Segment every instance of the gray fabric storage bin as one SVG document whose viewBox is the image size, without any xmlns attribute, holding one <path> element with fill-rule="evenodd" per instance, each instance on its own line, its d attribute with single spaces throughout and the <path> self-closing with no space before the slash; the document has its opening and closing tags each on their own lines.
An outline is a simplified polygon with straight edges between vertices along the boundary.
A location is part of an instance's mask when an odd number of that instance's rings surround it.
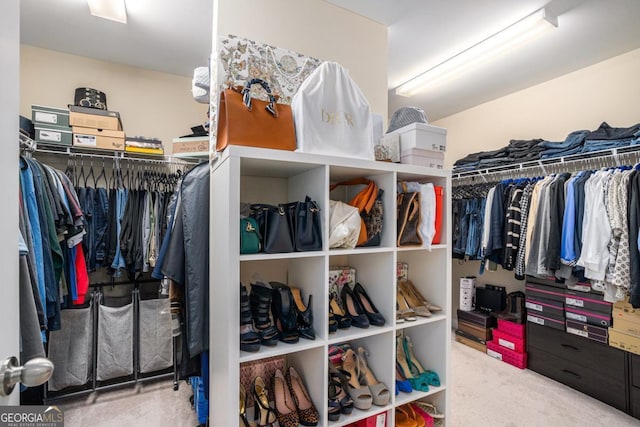
<svg viewBox="0 0 640 427">
<path fill-rule="evenodd" d="M 170 304 L 170 300 L 168 299 L 161 299 L 141 300 L 139 303 L 139 341 L 140 347 L 139 364 L 141 373 L 146 373 L 168 368 L 173 366 L 173 349 Z"/>
<path fill-rule="evenodd" d="M 98 336 L 97 359 L 97 380 L 102 381 L 133 374 L 133 304 L 128 304 L 122 307 L 110 307 L 103 305 L 99 306 Z"/>
<path fill-rule="evenodd" d="M 48 357 L 54 364 L 55 369 L 48 383 L 48 389 L 53 392 L 72 386 L 78 386 L 86 384 L 90 380 L 93 342 L 92 336 L 93 320 L 93 309 L 91 307 L 82 309 L 69 309 L 61 311 L 61 318 L 62 330 L 52 331 L 49 336 L 49 352 Z"/>
</svg>

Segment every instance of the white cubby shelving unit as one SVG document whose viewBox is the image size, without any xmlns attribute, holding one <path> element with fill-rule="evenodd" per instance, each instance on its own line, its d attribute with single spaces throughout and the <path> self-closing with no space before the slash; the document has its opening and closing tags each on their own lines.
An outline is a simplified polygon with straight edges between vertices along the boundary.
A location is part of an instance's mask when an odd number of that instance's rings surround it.
<svg viewBox="0 0 640 427">
<path fill-rule="evenodd" d="M 387 412 L 387 427 L 395 426 L 394 408 L 408 402 L 422 400 L 433 401 L 445 414 L 449 413 L 448 385 L 451 329 L 451 296 L 450 197 L 451 183 L 450 172 L 417 166 L 238 146 L 230 146 L 212 162 L 211 208 L 210 355 L 210 406 L 211 426 L 235 426 L 238 422 L 240 368 L 242 363 L 280 356 L 295 367 L 303 378 L 313 401 L 320 414 L 320 426 L 340 427 L 381 412 Z M 239 348 L 239 283 L 250 284 L 256 276 L 268 281 L 277 281 L 301 288 L 305 299 L 311 294 L 316 340 L 301 339 L 297 344 L 278 343 L 276 347 L 262 347 L 258 353 L 241 352 Z M 295 253 L 239 255 L 239 219 L 241 202 L 278 204 L 305 199 L 306 194 L 319 203 L 322 213 L 323 251 Z M 387 385 L 392 396 L 390 403 L 384 407 L 373 406 L 369 411 L 354 410 L 350 416 L 342 415 L 339 421 L 330 422 L 327 415 L 328 345 L 344 342 L 365 347 L 369 351 L 368 362 L 376 377 Z M 339 187 L 330 193 L 329 184 L 356 177 L 373 179 L 383 191 L 384 219 L 382 241 L 379 247 L 332 250 L 328 248 L 329 199 L 348 201 L 354 189 Z M 396 188 L 399 181 L 429 182 L 444 188 L 441 243 L 433 246 L 430 251 L 423 247 L 396 248 Z M 354 266 L 357 280 L 361 283 L 387 321 L 383 327 L 353 328 L 328 334 L 328 280 L 329 266 Z M 425 368 L 437 372 L 441 381 L 441 387 L 431 387 L 430 391 L 395 394 L 395 336 L 400 331 L 411 337 L 416 356 Z M 409 278 L 426 298 L 443 308 L 443 312 L 413 322 L 395 323 L 397 261 L 409 264 Z"/>
</svg>

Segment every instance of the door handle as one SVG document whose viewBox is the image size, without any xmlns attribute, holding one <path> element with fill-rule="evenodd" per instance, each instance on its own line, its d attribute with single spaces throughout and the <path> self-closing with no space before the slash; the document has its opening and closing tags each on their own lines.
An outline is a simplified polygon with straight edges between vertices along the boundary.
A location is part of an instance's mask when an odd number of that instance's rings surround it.
<svg viewBox="0 0 640 427">
<path fill-rule="evenodd" d="M 2 387 L 0 387 L 0 396 L 7 396 L 11 394 L 16 384 L 21 383 L 28 387 L 33 387 L 38 386 L 48 381 L 52 374 L 54 369 L 53 363 L 48 359 L 39 357 L 30 360 L 22 366 L 20 366 L 17 358 L 12 356 L 5 359 L 0 366 L 0 378 L 2 381 Z"/>
</svg>

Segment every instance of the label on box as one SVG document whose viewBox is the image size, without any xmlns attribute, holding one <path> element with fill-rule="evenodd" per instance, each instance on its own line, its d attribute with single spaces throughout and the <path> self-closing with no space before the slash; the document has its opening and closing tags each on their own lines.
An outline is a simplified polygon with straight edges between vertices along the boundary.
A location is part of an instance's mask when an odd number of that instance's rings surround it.
<svg viewBox="0 0 640 427">
<path fill-rule="evenodd" d="M 526 302 L 526 308 L 538 311 L 543 311 L 543 307 L 541 305 L 530 302 Z"/>
<path fill-rule="evenodd" d="M 386 413 L 382 413 L 377 416 L 376 423 L 376 427 L 385 427 L 386 425 Z"/>
<path fill-rule="evenodd" d="M 586 338 L 590 337 L 589 336 L 588 332 L 581 330 L 569 327 L 567 327 L 566 331 L 569 333 L 581 336 Z"/>
<path fill-rule="evenodd" d="M 48 113 L 36 111 L 34 115 L 35 117 L 35 121 L 45 123 L 53 124 L 57 124 L 57 115 L 52 113 Z"/>
<path fill-rule="evenodd" d="M 566 313 L 566 317 L 569 319 L 576 320 L 585 323 L 587 322 L 587 316 L 581 315 L 567 311 Z"/>
<path fill-rule="evenodd" d="M 545 320 L 534 316 L 528 315 L 527 318 L 528 321 L 534 323 L 545 326 Z"/>
<path fill-rule="evenodd" d="M 51 131 L 41 130 L 39 134 L 40 138 L 40 140 L 46 141 L 57 142 L 61 142 L 62 134 L 61 132 L 55 132 Z"/>
<path fill-rule="evenodd" d="M 578 307 L 584 307 L 584 301 L 579 299 L 566 297 L 566 299 L 565 301 L 567 305 L 577 306 Z"/>
<path fill-rule="evenodd" d="M 499 353 L 493 350 L 489 349 L 487 349 L 487 354 L 492 357 L 502 361 L 502 354 Z"/>
<path fill-rule="evenodd" d="M 508 348 L 512 350 L 515 350 L 515 344 L 506 340 L 499 338 L 498 340 L 498 344 L 504 347 Z"/>
<path fill-rule="evenodd" d="M 80 135 L 76 134 L 75 137 L 75 141 L 77 145 L 88 146 L 96 147 L 97 143 L 97 137 L 93 135 Z"/>
</svg>

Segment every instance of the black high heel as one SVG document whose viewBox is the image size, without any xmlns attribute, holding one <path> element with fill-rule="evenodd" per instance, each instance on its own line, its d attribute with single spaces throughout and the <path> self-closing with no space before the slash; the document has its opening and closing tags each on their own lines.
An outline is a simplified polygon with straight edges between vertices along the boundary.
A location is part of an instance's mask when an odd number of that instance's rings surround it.
<svg viewBox="0 0 640 427">
<path fill-rule="evenodd" d="M 368 319 L 370 324 L 376 326 L 382 326 L 385 324 L 385 320 L 376 307 L 364 289 L 364 288 L 358 281 L 353 290 L 354 294 L 358 297 L 360 303 Z"/>
<path fill-rule="evenodd" d="M 249 299 L 245 286 L 240 283 L 240 348 L 242 351 L 253 352 L 259 351 L 260 347 L 260 335 L 253 330 L 253 321 Z"/>
<path fill-rule="evenodd" d="M 342 288 L 341 295 L 342 301 L 345 308 L 345 317 L 350 318 L 352 326 L 360 328 L 368 328 L 370 324 L 369 320 L 358 298 L 346 283 Z"/>
<path fill-rule="evenodd" d="M 273 290 L 269 284 L 262 282 L 257 282 L 251 286 L 250 300 L 251 310 L 253 317 L 255 328 L 260 336 L 261 344 L 268 346 L 273 346 L 277 345 L 278 339 L 278 332 L 271 320 L 269 314 L 272 302 Z"/>
<path fill-rule="evenodd" d="M 297 327 L 297 311 L 295 303 L 289 287 L 283 283 L 275 282 L 269 282 L 274 290 L 271 307 L 273 316 L 279 333 L 279 337 L 280 341 L 291 344 L 299 342 L 299 333 Z"/>
<path fill-rule="evenodd" d="M 263 379 L 260 377 L 256 377 L 253 382 L 251 391 L 254 401 L 254 419 L 257 423 L 259 427 L 273 427 L 273 426 L 277 419 L 275 411 L 270 405 L 266 386 Z"/>
<path fill-rule="evenodd" d="M 247 418 L 246 411 L 246 392 L 242 384 L 240 384 L 239 401 L 239 407 L 240 427 L 251 427 Z"/>
<path fill-rule="evenodd" d="M 312 298 L 312 295 L 309 295 L 308 301 L 305 307 L 302 297 L 301 289 L 293 287 L 289 287 L 297 310 L 297 326 L 300 337 L 315 341 L 316 334 L 313 325 Z"/>
</svg>

